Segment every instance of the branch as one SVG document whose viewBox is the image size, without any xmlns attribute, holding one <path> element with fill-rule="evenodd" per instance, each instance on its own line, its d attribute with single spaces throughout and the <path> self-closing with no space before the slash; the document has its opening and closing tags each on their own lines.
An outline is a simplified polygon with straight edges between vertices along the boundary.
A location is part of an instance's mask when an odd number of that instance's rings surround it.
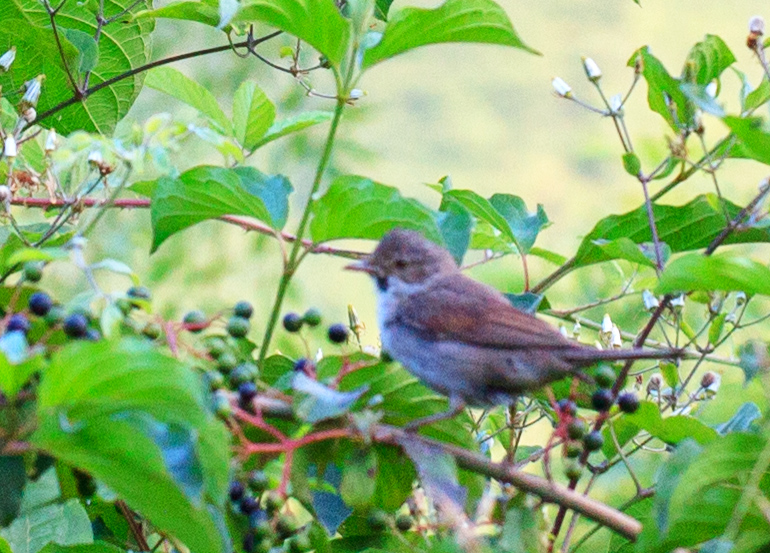
<svg viewBox="0 0 770 553">
<path fill-rule="evenodd" d="M 711 255 L 737 228 L 743 221 L 763 200 L 770 190 L 770 183 L 765 182 L 761 185 L 759 194 L 732 219 L 717 237 L 714 238 L 704 252 L 705 257 Z"/>
</svg>

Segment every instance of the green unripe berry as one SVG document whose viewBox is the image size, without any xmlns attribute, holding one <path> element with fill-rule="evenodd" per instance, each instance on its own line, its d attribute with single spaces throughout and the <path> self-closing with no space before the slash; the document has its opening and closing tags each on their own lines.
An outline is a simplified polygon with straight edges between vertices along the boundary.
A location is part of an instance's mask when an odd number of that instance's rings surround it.
<svg viewBox="0 0 770 553">
<path fill-rule="evenodd" d="M 597 431 L 592 431 L 584 436 L 583 441 L 584 446 L 587 451 L 591 452 L 599 450 L 603 447 L 604 439 L 601 432 Z"/>
<path fill-rule="evenodd" d="M 155 322 L 148 322 L 142 330 L 142 334 L 146 337 L 152 340 L 157 340 L 162 334 L 162 329 L 161 325 Z"/>
<path fill-rule="evenodd" d="M 229 351 L 226 351 L 220 355 L 217 361 L 217 366 L 219 370 L 228 373 L 237 366 L 238 360 L 234 353 Z"/>
<path fill-rule="evenodd" d="M 601 365 L 597 371 L 594 378 L 598 386 L 602 388 L 611 388 L 616 380 L 616 373 L 610 366 L 606 365 Z"/>
<path fill-rule="evenodd" d="M 321 323 L 322 319 L 321 312 L 316 308 L 309 308 L 303 316 L 304 323 L 311 327 L 316 327 Z"/>
<path fill-rule="evenodd" d="M 564 466 L 564 472 L 568 479 L 573 480 L 578 480 L 582 473 L 583 469 L 579 462 L 571 461 Z"/>
<path fill-rule="evenodd" d="M 184 315 L 183 322 L 189 332 L 197 333 L 201 332 L 205 327 L 208 320 L 203 312 L 199 310 L 193 310 Z"/>
<path fill-rule="evenodd" d="M 258 375 L 258 369 L 253 363 L 242 363 L 233 369 L 229 376 L 230 383 L 235 387 L 245 382 L 251 381 L 255 380 Z"/>
<path fill-rule="evenodd" d="M 150 301 L 152 297 L 152 294 L 148 287 L 142 286 L 133 286 L 125 293 L 129 298 L 142 300 L 146 301 Z"/>
<path fill-rule="evenodd" d="M 367 523 L 371 530 L 376 532 L 380 532 L 386 529 L 388 520 L 387 514 L 383 511 L 379 509 L 374 509 L 369 512 L 367 519 Z"/>
<path fill-rule="evenodd" d="M 214 359 L 219 359 L 220 356 L 227 351 L 228 347 L 227 343 L 221 338 L 216 336 L 207 341 L 207 349 L 210 356 Z"/>
<path fill-rule="evenodd" d="M 402 514 L 397 516 L 395 523 L 397 528 L 401 531 L 406 531 L 410 530 L 414 522 L 414 520 L 412 516 L 406 514 Z"/>
<path fill-rule="evenodd" d="M 250 319 L 253 314 L 253 306 L 249 302 L 243 301 L 239 301 L 234 307 L 233 312 L 235 316 L 241 317 L 246 319 Z"/>
<path fill-rule="evenodd" d="M 216 371 L 207 371 L 204 375 L 204 381 L 207 385 L 210 390 L 214 391 L 222 388 L 224 384 L 224 376 L 220 372 Z"/>
<path fill-rule="evenodd" d="M 222 418 L 228 418 L 232 413 L 232 408 L 228 397 L 222 390 L 218 390 L 214 395 L 214 410 L 217 415 Z"/>
<path fill-rule="evenodd" d="M 268 489 L 269 485 L 269 480 L 267 476 L 264 471 L 260 470 L 254 470 L 249 473 L 248 480 L 248 485 L 251 490 L 256 494 L 261 493 Z"/>
<path fill-rule="evenodd" d="M 38 282 L 42 279 L 43 273 L 44 263 L 37 261 L 32 261 L 24 263 L 22 272 L 24 280 L 31 282 Z"/>
<path fill-rule="evenodd" d="M 265 508 L 268 514 L 271 515 L 276 512 L 280 510 L 283 506 L 285 502 L 284 498 L 277 492 L 271 491 L 265 496 L 264 501 Z"/>
<path fill-rule="evenodd" d="M 570 439 L 575 440 L 581 440 L 587 431 L 587 426 L 585 422 L 581 419 L 575 419 L 570 422 L 567 426 L 567 434 Z"/>
<path fill-rule="evenodd" d="M 580 456 L 582 452 L 582 447 L 576 442 L 571 442 L 566 445 L 565 452 L 565 456 L 568 458 L 575 458 Z"/>
<path fill-rule="evenodd" d="M 313 547 L 311 541 L 309 537 L 306 533 L 300 533 L 292 537 L 289 541 L 289 548 L 292 553 L 304 553 L 311 550 Z"/>
<path fill-rule="evenodd" d="M 47 325 L 52 327 L 61 324 L 66 315 L 65 309 L 60 305 L 54 305 L 48 312 L 44 317 L 44 321 L 45 321 Z"/>
<path fill-rule="evenodd" d="M 241 338 L 245 337 L 248 333 L 250 329 L 250 324 L 248 319 L 242 317 L 236 316 L 232 316 L 229 320 L 227 324 L 226 330 L 232 337 L 237 338 Z"/>
</svg>

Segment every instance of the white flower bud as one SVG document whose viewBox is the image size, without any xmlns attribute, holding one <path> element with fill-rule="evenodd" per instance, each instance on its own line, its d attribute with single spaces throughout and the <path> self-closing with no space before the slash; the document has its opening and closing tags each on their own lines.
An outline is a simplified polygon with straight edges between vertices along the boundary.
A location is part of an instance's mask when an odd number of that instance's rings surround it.
<svg viewBox="0 0 770 553">
<path fill-rule="evenodd" d="M 40 75 L 26 82 L 24 86 L 25 90 L 24 96 L 23 96 L 21 101 L 22 105 L 31 106 L 36 106 L 42 90 L 42 83 L 45 78 L 45 75 Z"/>
<path fill-rule="evenodd" d="M 580 321 L 576 321 L 574 326 L 572 332 L 574 338 L 577 339 L 580 337 L 581 331 L 581 326 L 579 322 Z"/>
<path fill-rule="evenodd" d="M 675 309 L 681 309 L 685 304 L 685 298 L 684 294 L 682 294 L 672 299 L 670 303 L 670 306 Z"/>
<path fill-rule="evenodd" d="M 566 338 L 570 338 L 569 337 L 566 327 L 564 325 L 560 325 L 559 330 L 560 334 L 564 337 Z"/>
<path fill-rule="evenodd" d="M 88 156 L 87 160 L 89 164 L 96 165 L 101 165 L 103 162 L 103 156 L 99 150 L 93 150 Z"/>
<path fill-rule="evenodd" d="M 571 97 L 572 93 L 572 89 L 562 78 L 557 77 L 552 80 L 552 85 L 557 95 L 561 97 L 567 98 Z"/>
<path fill-rule="evenodd" d="M 735 300 L 736 306 L 742 306 L 746 303 L 747 299 L 746 293 L 742 291 L 738 291 L 735 296 Z"/>
<path fill-rule="evenodd" d="M 17 144 L 15 138 L 12 134 L 8 134 L 5 140 L 4 145 L 4 155 L 9 158 L 15 158 L 18 152 L 17 149 Z"/>
<path fill-rule="evenodd" d="M 598 81 L 602 77 L 602 73 L 598 65 L 592 58 L 584 57 L 583 60 L 584 69 L 589 80 L 593 82 Z"/>
<path fill-rule="evenodd" d="M 754 34 L 760 35 L 764 34 L 765 24 L 764 19 L 760 16 L 753 16 L 749 21 L 749 31 Z"/>
<path fill-rule="evenodd" d="M 659 306 L 659 302 L 657 298 L 648 290 L 644 290 L 642 294 L 642 298 L 644 306 L 647 311 L 653 311 Z"/>
<path fill-rule="evenodd" d="M 622 97 L 619 93 L 611 97 L 609 101 L 611 110 L 616 113 L 620 112 L 622 108 Z"/>
<path fill-rule="evenodd" d="M 7 72 L 10 68 L 11 65 L 15 59 L 16 53 L 16 48 L 11 46 L 11 49 L 4 53 L 0 58 L 0 70 L 3 72 Z"/>
<path fill-rule="evenodd" d="M 29 123 L 32 123 L 37 118 L 37 114 L 35 109 L 34 107 L 30 107 L 26 109 L 25 109 L 22 115 L 23 119 Z"/>
<path fill-rule="evenodd" d="M 622 341 L 620 332 L 617 326 L 613 324 L 610 339 L 610 346 L 615 349 L 620 349 L 622 346 Z"/>
<path fill-rule="evenodd" d="M 10 189 L 7 185 L 0 185 L 0 203 L 4 204 L 10 201 L 12 197 L 12 193 Z"/>
<path fill-rule="evenodd" d="M 613 325 L 611 318 L 609 314 L 605 314 L 602 321 L 601 328 L 601 333 L 609 335 L 612 333 Z"/>
<path fill-rule="evenodd" d="M 57 137 L 56 131 L 54 129 L 50 129 L 47 135 L 45 145 L 45 152 L 51 152 L 56 149 Z"/>
<path fill-rule="evenodd" d="M 353 100 L 357 100 L 364 96 L 364 92 L 360 89 L 352 89 L 349 94 L 349 99 Z"/>
<path fill-rule="evenodd" d="M 712 98 L 715 98 L 717 94 L 717 89 L 718 89 L 716 81 L 712 81 L 705 87 L 705 91 L 708 96 Z"/>
</svg>

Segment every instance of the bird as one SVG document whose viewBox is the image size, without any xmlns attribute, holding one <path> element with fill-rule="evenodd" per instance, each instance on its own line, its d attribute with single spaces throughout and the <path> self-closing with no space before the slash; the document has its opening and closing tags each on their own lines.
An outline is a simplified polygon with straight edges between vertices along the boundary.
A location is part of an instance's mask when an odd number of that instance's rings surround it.
<svg viewBox="0 0 770 553">
<path fill-rule="evenodd" d="M 376 284 L 377 316 L 383 350 L 431 389 L 449 398 L 449 410 L 411 422 L 408 426 L 414 428 L 456 415 L 469 405 L 483 407 L 511 403 L 520 396 L 543 388 L 548 384 L 571 375 L 581 376 L 580 370 L 601 361 L 671 358 L 682 357 L 679 350 L 651 350 L 639 349 L 601 350 L 571 341 L 547 323 L 514 307 L 501 292 L 464 274 L 448 251 L 412 229 L 395 228 L 386 234 L 371 254 L 347 266 L 348 270 L 364 272 L 371 276 Z"/>
</svg>

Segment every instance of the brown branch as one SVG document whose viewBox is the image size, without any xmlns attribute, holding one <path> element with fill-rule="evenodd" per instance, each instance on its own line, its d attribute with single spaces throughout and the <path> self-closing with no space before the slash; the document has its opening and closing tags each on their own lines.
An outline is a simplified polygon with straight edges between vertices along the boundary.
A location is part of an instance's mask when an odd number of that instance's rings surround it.
<svg viewBox="0 0 770 553">
<path fill-rule="evenodd" d="M 717 237 L 714 238 L 704 252 L 705 257 L 711 255 L 737 228 L 743 221 L 761 202 L 770 190 L 770 184 L 766 182 L 761 185 L 760 193 L 732 219 Z"/>
</svg>

